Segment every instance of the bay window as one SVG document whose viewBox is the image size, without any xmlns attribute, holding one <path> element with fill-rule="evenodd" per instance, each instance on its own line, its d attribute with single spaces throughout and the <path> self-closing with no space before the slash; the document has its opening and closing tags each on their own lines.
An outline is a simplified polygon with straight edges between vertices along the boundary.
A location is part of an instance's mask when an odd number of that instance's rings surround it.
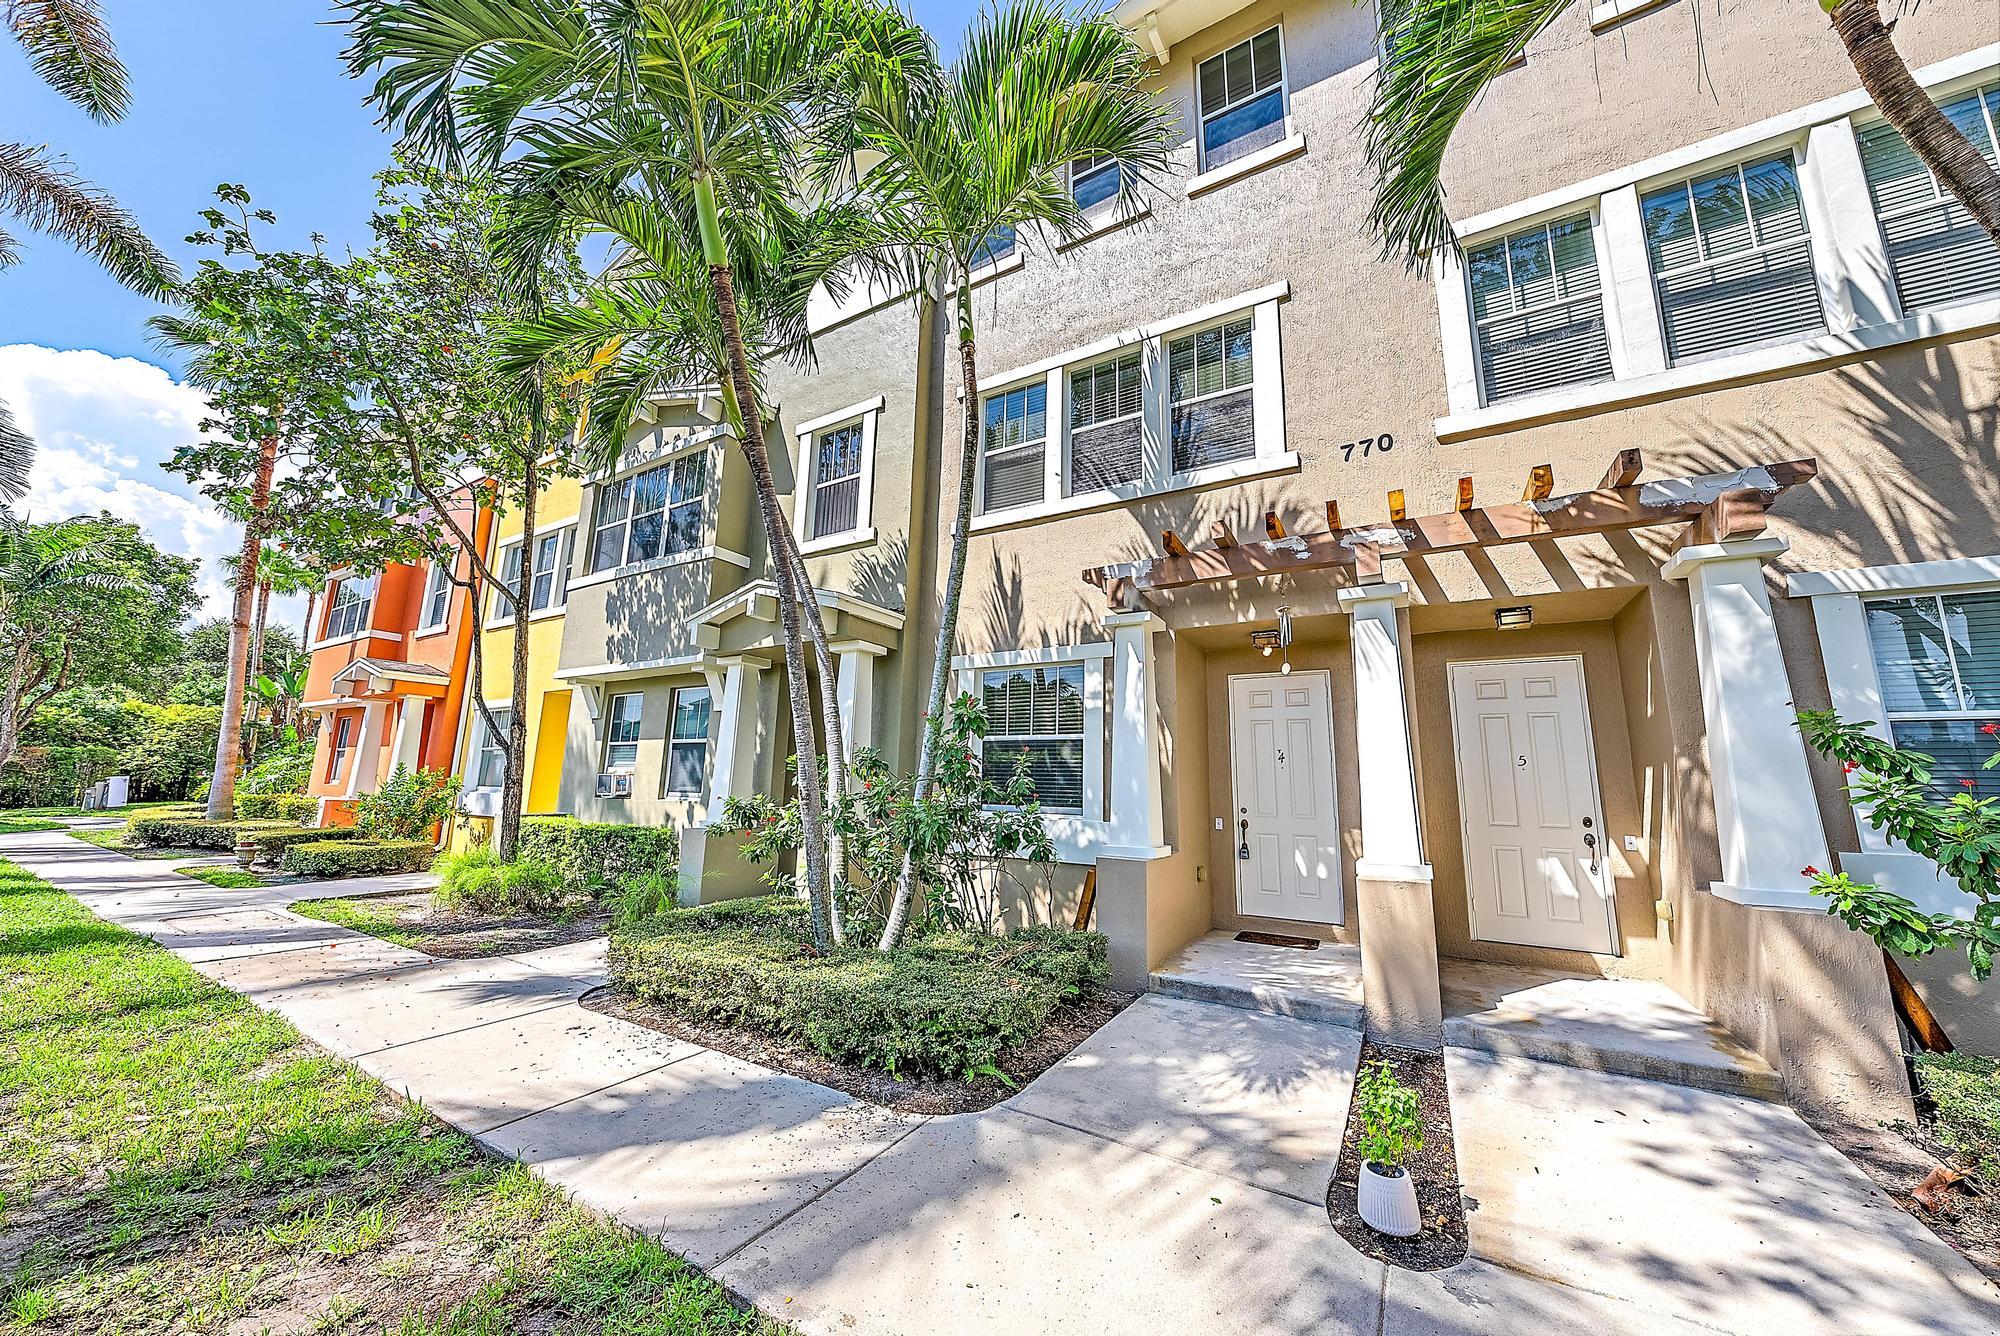
<svg viewBox="0 0 2000 1336">
<path fill-rule="evenodd" d="M 707 480 L 705 451 L 696 450 L 629 476 L 598 486 L 593 517 L 590 570 L 596 572 L 696 550 L 701 546 Z"/>
</svg>

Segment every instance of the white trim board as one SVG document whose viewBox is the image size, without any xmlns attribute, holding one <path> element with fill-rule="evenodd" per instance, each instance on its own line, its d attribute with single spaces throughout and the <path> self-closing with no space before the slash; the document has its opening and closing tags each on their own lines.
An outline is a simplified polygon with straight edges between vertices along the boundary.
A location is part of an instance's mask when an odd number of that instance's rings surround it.
<svg viewBox="0 0 2000 1336">
<path fill-rule="evenodd" d="M 1122 330 L 1089 343 L 1000 373 L 981 377 L 978 388 L 982 395 L 1080 362 L 1089 361 L 1131 345 L 1242 312 L 1269 301 L 1284 301 L 1290 297 L 1289 281 L 1278 281 L 1155 322 Z"/>
<path fill-rule="evenodd" d="M 1983 584 L 2000 584 L 2000 555 L 1993 555 L 1820 571 L 1798 572 L 1788 575 L 1787 596 L 1812 598 L 1847 593 L 1933 592 Z"/>
</svg>

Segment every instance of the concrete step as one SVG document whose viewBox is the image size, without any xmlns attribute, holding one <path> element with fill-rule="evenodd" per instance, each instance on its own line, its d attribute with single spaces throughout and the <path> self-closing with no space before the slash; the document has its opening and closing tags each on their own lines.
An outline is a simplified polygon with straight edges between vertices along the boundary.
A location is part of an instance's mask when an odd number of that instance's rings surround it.
<svg viewBox="0 0 2000 1336">
<path fill-rule="evenodd" d="M 1239 942 L 1230 934 L 1218 932 L 1203 937 L 1150 975 L 1150 992 L 1359 1030 L 1363 1024 L 1359 949 L 1326 942 L 1314 951 Z"/>
</svg>

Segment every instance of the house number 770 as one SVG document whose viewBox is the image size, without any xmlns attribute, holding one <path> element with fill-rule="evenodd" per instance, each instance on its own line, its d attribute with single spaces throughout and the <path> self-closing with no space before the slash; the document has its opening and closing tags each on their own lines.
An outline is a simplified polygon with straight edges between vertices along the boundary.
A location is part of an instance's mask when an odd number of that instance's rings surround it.
<svg viewBox="0 0 2000 1336">
<path fill-rule="evenodd" d="M 1393 436 L 1388 433 L 1384 433 L 1372 438 L 1364 438 L 1342 444 L 1343 462 L 1352 462 L 1358 450 L 1361 458 L 1365 458 L 1373 452 L 1385 452 L 1393 448 L 1394 444 Z"/>
</svg>

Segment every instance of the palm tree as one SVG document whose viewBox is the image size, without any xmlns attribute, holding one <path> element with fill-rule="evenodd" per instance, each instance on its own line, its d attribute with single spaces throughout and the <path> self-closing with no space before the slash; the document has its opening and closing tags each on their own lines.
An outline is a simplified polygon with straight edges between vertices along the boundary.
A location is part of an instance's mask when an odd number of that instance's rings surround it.
<svg viewBox="0 0 2000 1336">
<path fill-rule="evenodd" d="M 90 517 L 80 516 L 50 524 L 36 524 L 0 509 L 0 651 L 5 657 L 5 683 L 0 688 L 0 768 L 11 762 L 18 748 L 21 727 L 39 705 L 68 683 L 62 666 L 37 665 L 33 651 L 38 633 L 47 633 L 46 610 L 133 587 L 135 582 L 119 563 L 126 550 L 120 538 Z"/>
<path fill-rule="evenodd" d="M 1379 13 L 1384 55 L 1368 120 L 1368 158 L 1377 176 L 1370 220 L 1387 254 L 1400 255 L 1414 267 L 1425 267 L 1440 250 L 1457 247 L 1442 184 L 1443 164 L 1453 133 L 1487 85 L 1522 57 L 1531 41 L 1566 11 L 1586 0 L 1384 0 Z M 1820 0 L 1871 98 L 1920 159 L 2000 245 L 2000 175 L 1918 85 L 1895 46 L 1875 0 Z"/>
<path fill-rule="evenodd" d="M 116 280 L 147 296 L 162 296 L 178 281 L 175 267 L 113 198 L 77 175 L 65 159 L 44 147 L 0 140 L 0 211 L 93 256 Z M 95 0 L 0 0 L 0 19 L 25 52 L 38 77 L 101 124 L 120 120 L 130 105 L 126 75 Z M 19 497 L 25 490 L 35 445 L 0 401 L 0 502 Z M 16 239 L 0 228 L 0 270 L 19 262 Z"/>
<path fill-rule="evenodd" d="M 919 803 L 929 794 L 942 729 L 968 550 L 979 442 L 977 339 L 971 274 L 991 238 L 1040 223 L 1066 241 L 1088 226 L 1068 185 L 1069 168 L 1084 161 L 1112 161 L 1118 166 L 1122 192 L 1133 193 L 1166 164 L 1174 121 L 1167 107 L 1146 87 L 1151 67 L 1128 33 L 1108 18 L 1079 16 L 1053 0 L 1015 0 L 1004 9 L 980 13 L 948 78 L 881 80 L 856 102 L 849 124 L 852 139 L 831 149 L 849 161 L 879 159 L 861 183 L 876 225 L 864 252 L 880 268 L 899 272 L 920 291 L 952 294 L 964 405 L 956 503 L 914 791 Z M 915 890 L 916 866 L 906 857 L 882 940 L 885 949 L 899 942 L 908 923 Z"/>
<path fill-rule="evenodd" d="M 794 728 L 802 756 L 811 758 L 814 733 L 799 611 L 810 595 L 788 553 L 789 527 L 771 475 L 761 408 L 736 292 L 735 267 L 804 180 L 809 133 L 828 116 L 841 71 L 858 61 L 919 59 L 924 53 L 920 33 L 894 11 L 865 0 L 613 0 L 583 6 L 568 0 L 523 0 L 504 6 L 480 0 L 347 0 L 344 9 L 353 37 L 346 59 L 356 78 L 379 70 L 372 98 L 409 147 L 453 168 L 469 162 L 495 169 L 524 146 L 573 176 L 629 187 L 690 219 L 707 272 L 707 293 L 726 350 L 726 383 L 742 422 L 739 444 L 755 486 L 778 594 Z M 817 943 L 833 940 L 819 768 L 809 762 L 798 767 L 806 889 Z"/>
</svg>

